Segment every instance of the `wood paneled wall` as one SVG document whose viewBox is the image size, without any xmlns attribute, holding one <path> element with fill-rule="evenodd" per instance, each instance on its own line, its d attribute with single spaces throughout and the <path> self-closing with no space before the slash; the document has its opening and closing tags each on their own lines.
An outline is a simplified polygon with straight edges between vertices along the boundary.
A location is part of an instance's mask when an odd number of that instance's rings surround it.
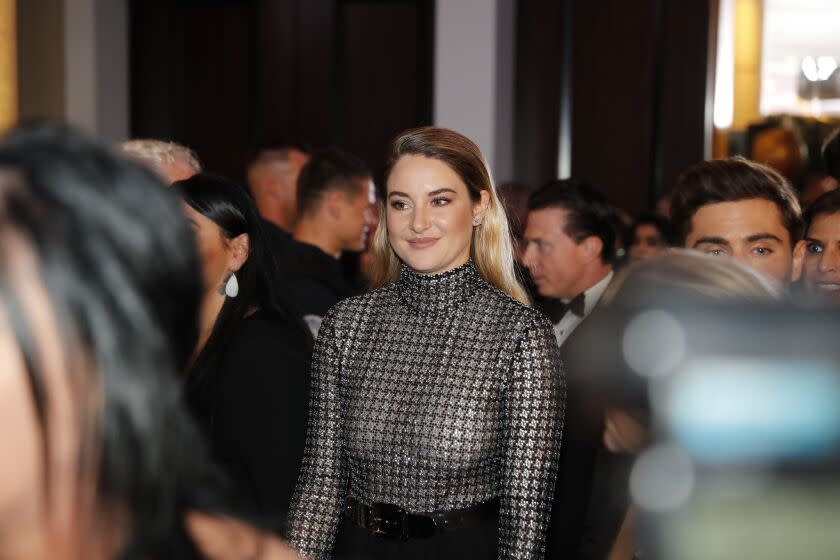
<svg viewBox="0 0 840 560">
<path fill-rule="evenodd" d="M 572 175 L 590 181 L 603 190 L 613 203 L 633 213 L 652 206 L 658 195 L 672 186 L 680 170 L 703 157 L 709 126 L 707 115 L 710 87 L 709 33 L 714 0 L 633 0 L 520 0 L 518 10 L 516 169 L 522 179 L 540 183 L 556 177 L 558 122 L 571 117 Z M 559 113 L 562 86 L 571 86 L 571 114 Z M 571 56 L 564 61 L 562 46 L 565 30 L 571 30 Z M 565 63 L 571 64 L 569 84 L 563 84 L 562 73 Z"/>
<path fill-rule="evenodd" d="M 294 144 L 313 149 L 333 145 L 352 150 L 378 171 L 383 165 L 388 141 L 402 129 L 431 123 L 434 0 L 135 0 L 131 3 L 131 136 L 169 138 L 195 148 L 208 170 L 242 180 L 247 162 L 257 148 L 270 145 Z"/>
</svg>

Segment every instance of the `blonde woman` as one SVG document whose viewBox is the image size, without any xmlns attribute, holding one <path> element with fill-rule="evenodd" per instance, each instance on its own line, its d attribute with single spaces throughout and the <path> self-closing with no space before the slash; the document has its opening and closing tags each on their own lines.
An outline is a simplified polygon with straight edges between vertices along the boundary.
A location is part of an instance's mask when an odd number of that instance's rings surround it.
<svg viewBox="0 0 840 560">
<path fill-rule="evenodd" d="M 406 131 L 393 141 L 387 170 L 381 217 L 374 244 L 375 268 L 373 292 L 333 306 L 322 324 L 313 358 L 312 398 L 305 456 L 291 512 L 290 542 L 307 558 L 374 558 L 541 558 L 557 466 L 564 408 L 564 379 L 551 323 L 528 305 L 527 297 L 516 279 L 508 224 L 482 154 L 473 142 L 452 130 L 428 127 Z"/>
</svg>

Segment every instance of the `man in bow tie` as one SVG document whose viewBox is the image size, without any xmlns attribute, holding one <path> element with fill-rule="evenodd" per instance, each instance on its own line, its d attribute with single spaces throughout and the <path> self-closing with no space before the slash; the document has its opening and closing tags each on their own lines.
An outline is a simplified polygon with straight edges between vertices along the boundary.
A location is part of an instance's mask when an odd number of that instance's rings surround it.
<svg viewBox="0 0 840 560">
<path fill-rule="evenodd" d="M 549 303 L 542 308 L 553 322 L 558 344 L 567 349 L 576 343 L 571 334 L 595 308 L 613 277 L 616 235 L 614 212 L 603 195 L 591 185 L 573 179 L 552 181 L 533 193 L 529 199 L 529 210 L 524 237 L 526 244 L 523 263 L 529 270 L 540 295 Z M 591 540 L 588 515 L 592 495 L 593 477 L 602 449 L 601 440 L 604 428 L 604 408 L 601 392 L 595 384 L 579 375 L 574 363 L 566 363 L 567 394 L 561 455 L 548 537 L 546 559 L 580 558 L 583 540 Z"/>
<path fill-rule="evenodd" d="M 597 304 L 613 276 L 616 234 L 614 228 L 615 216 L 605 197 L 591 185 L 572 179 L 552 181 L 533 193 L 529 199 L 527 224 L 524 236 L 526 243 L 523 263 L 529 270 L 541 296 L 560 300 L 563 304 L 551 306 L 553 311 L 546 310 L 554 323 L 558 344 L 562 346 L 568 337 Z"/>
</svg>

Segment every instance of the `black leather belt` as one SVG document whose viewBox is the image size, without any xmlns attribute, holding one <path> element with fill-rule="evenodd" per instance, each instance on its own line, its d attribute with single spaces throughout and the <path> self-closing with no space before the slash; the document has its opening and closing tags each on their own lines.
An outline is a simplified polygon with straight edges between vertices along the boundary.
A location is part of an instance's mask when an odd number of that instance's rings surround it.
<svg viewBox="0 0 840 560">
<path fill-rule="evenodd" d="M 477 526 L 483 522 L 494 518 L 498 515 L 499 507 L 498 498 L 463 509 L 424 513 L 410 513 L 396 505 L 380 503 L 367 505 L 352 497 L 348 497 L 345 515 L 352 521 L 362 528 L 367 529 L 375 536 L 385 538 L 398 538 L 404 540 L 411 538 L 427 538 L 445 531 Z"/>
</svg>

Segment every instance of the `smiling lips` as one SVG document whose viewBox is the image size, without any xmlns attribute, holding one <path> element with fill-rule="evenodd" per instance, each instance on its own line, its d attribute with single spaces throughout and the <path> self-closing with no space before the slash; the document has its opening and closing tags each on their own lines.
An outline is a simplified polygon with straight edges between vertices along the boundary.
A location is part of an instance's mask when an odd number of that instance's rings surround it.
<svg viewBox="0 0 840 560">
<path fill-rule="evenodd" d="M 430 247 L 435 244 L 438 240 L 438 238 L 433 238 L 427 237 L 425 238 L 417 238 L 408 240 L 408 244 L 414 249 L 424 249 Z"/>
</svg>

